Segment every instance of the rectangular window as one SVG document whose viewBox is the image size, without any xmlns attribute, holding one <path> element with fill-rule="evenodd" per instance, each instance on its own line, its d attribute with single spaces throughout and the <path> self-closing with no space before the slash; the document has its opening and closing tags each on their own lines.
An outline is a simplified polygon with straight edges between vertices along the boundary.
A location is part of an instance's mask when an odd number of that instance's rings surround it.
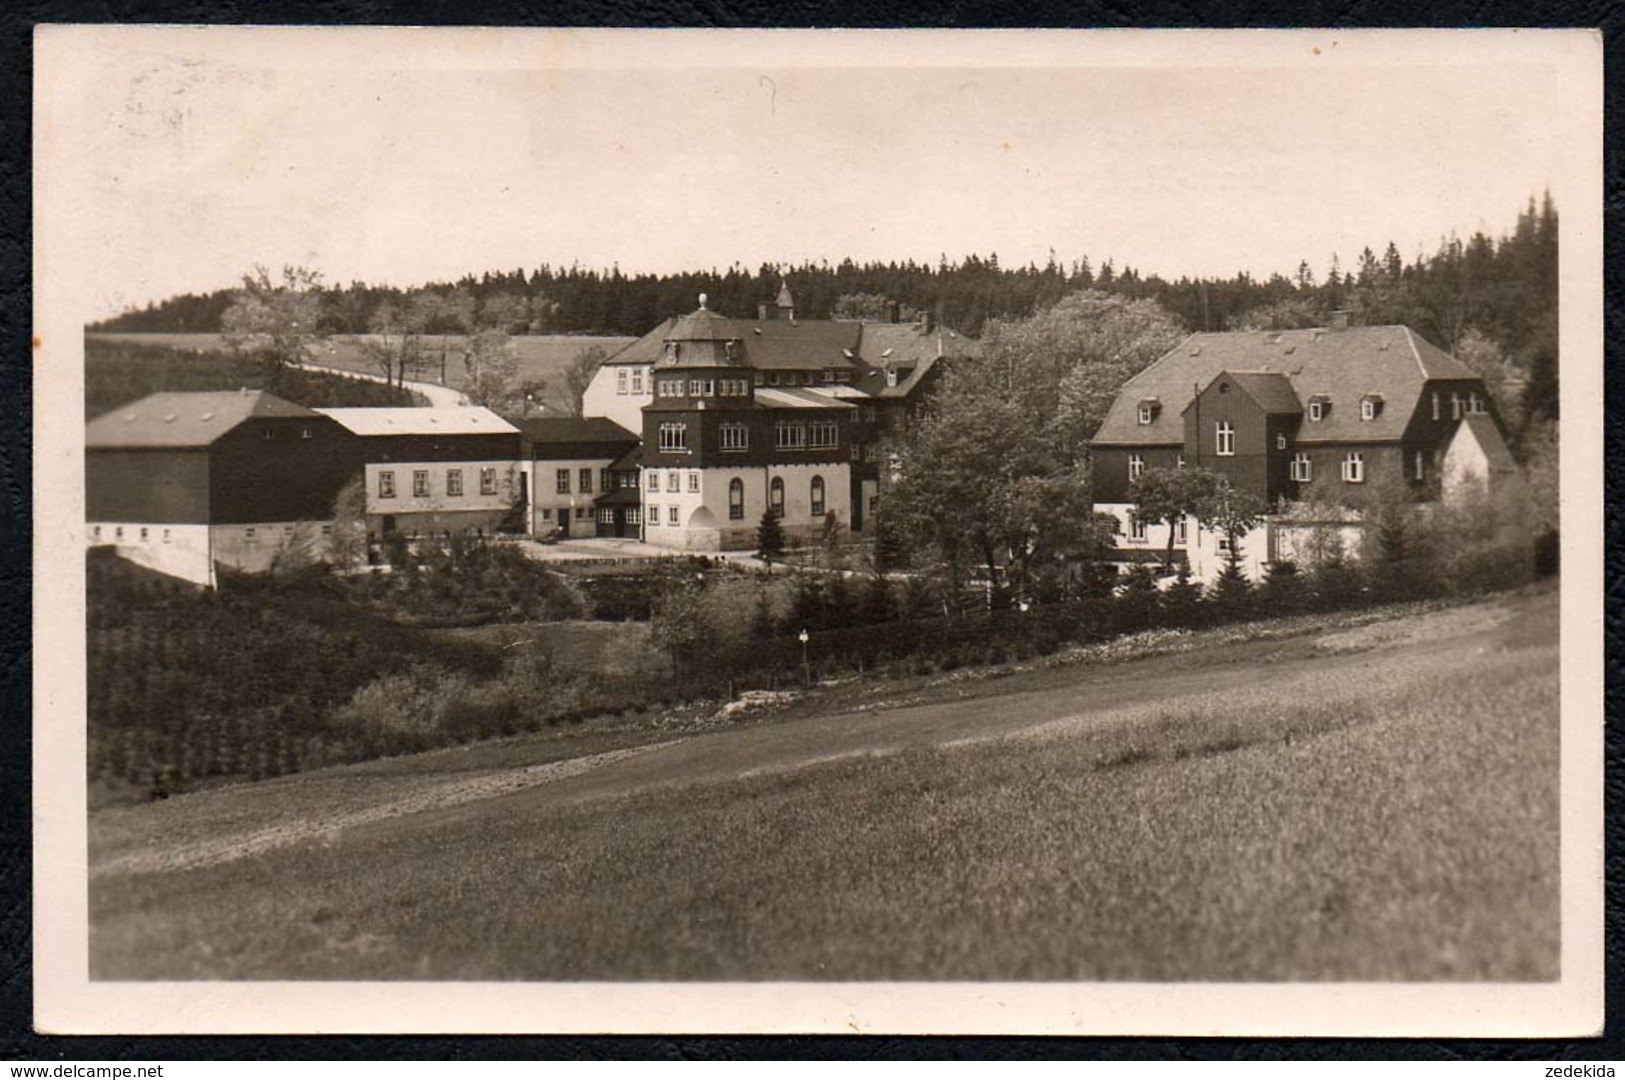
<svg viewBox="0 0 1625 1080">
<path fill-rule="evenodd" d="M 330 524 L 324 524 L 321 529 L 321 535 L 325 537 L 330 537 L 333 532 L 333 526 Z"/>
<path fill-rule="evenodd" d="M 1441 408 L 1440 395 L 1437 391 L 1433 391 L 1431 397 L 1431 406 L 1432 418 L 1435 422 L 1441 419 Z"/>
<path fill-rule="evenodd" d="M 598 524 L 609 525 L 614 525 L 614 510 L 610 508 L 601 508 L 598 512 Z"/>
<path fill-rule="evenodd" d="M 691 493 L 698 493 L 701 488 L 700 479 L 701 479 L 699 470 L 693 470 L 688 473 L 688 486 L 687 490 Z"/>
<path fill-rule="evenodd" d="M 1228 554 L 1231 550 L 1231 543 L 1229 535 L 1221 532 L 1217 537 L 1217 551 L 1221 554 Z"/>
<path fill-rule="evenodd" d="M 1324 402 L 1316 399 L 1311 399 L 1308 406 L 1308 419 L 1314 422 L 1318 422 L 1322 420 L 1324 415 Z"/>
<path fill-rule="evenodd" d="M 148 527 L 141 527 L 139 531 L 139 539 L 142 543 L 146 543 L 149 538 L 149 531 Z"/>
<path fill-rule="evenodd" d="M 1177 520 L 1176 537 L 1176 544 L 1185 546 L 1188 542 L 1188 518 L 1184 516 L 1180 516 Z"/>
<path fill-rule="evenodd" d="M 567 494 L 571 492 L 570 471 L 568 468 L 556 469 L 556 493 L 561 494 Z"/>
<path fill-rule="evenodd" d="M 1452 391 L 1451 398 L 1451 410 L 1452 420 L 1460 420 L 1462 413 L 1462 402 L 1459 394 Z"/>
<path fill-rule="evenodd" d="M 675 505 L 668 506 L 668 515 L 667 520 L 669 525 L 676 526 L 679 524 L 679 507 Z"/>
<path fill-rule="evenodd" d="M 247 546 L 256 546 L 258 542 L 256 528 L 250 527 L 245 529 L 244 539 Z"/>
<path fill-rule="evenodd" d="M 676 470 L 669 470 L 667 474 L 667 486 L 666 491 L 674 493 L 680 491 L 680 473 Z"/>
<path fill-rule="evenodd" d="M 687 452 L 688 448 L 686 424 L 678 422 L 666 422 L 659 425 L 659 449 L 664 452 Z"/>
<path fill-rule="evenodd" d="M 593 489 L 593 469 L 589 467 L 579 469 L 579 491 L 584 494 L 591 493 Z"/>
<path fill-rule="evenodd" d="M 1375 418 L 1376 412 L 1376 407 L 1374 402 L 1370 399 L 1363 399 L 1361 403 L 1361 416 L 1363 421 L 1369 421 Z"/>
<path fill-rule="evenodd" d="M 394 472 L 390 470 L 383 470 L 378 473 L 378 497 L 382 499 L 390 499 L 396 497 Z"/>
<path fill-rule="evenodd" d="M 1425 456 L 1423 451 L 1417 450 L 1414 455 L 1414 478 L 1417 482 L 1426 480 L 1425 463 Z"/>
<path fill-rule="evenodd" d="M 1300 452 L 1293 457 L 1291 464 L 1291 479 L 1296 482 L 1309 482 L 1312 478 L 1312 469 L 1311 460 L 1308 454 Z"/>
<path fill-rule="evenodd" d="M 721 449 L 725 451 L 745 451 L 748 447 L 748 428 L 745 424 L 729 422 L 721 424 L 719 428 Z"/>
<path fill-rule="evenodd" d="M 1278 433 L 1276 439 L 1276 445 L 1278 450 L 1285 450 L 1287 447 L 1287 436 L 1283 433 Z"/>
<path fill-rule="evenodd" d="M 313 436 L 312 428 L 308 427 L 303 427 L 301 430 L 301 439 L 311 439 Z"/>
<path fill-rule="evenodd" d="M 600 470 L 599 476 L 600 480 L 600 490 L 604 492 L 608 492 L 613 490 L 615 486 L 614 479 L 612 472 L 608 468 Z"/>
<path fill-rule="evenodd" d="M 1142 426 L 1151 424 L 1153 420 L 1153 411 L 1150 405 L 1140 405 L 1137 409 L 1137 423 Z"/>
<path fill-rule="evenodd" d="M 1145 542 L 1147 539 L 1147 527 L 1146 522 L 1137 516 L 1131 514 L 1130 519 L 1130 539 L 1134 542 Z"/>
<path fill-rule="evenodd" d="M 810 447 L 818 449 L 835 448 L 838 444 L 838 426 L 836 422 L 831 420 L 821 420 L 810 423 Z"/>
<path fill-rule="evenodd" d="M 631 374 L 631 392 L 635 394 L 641 394 L 643 391 L 643 370 L 640 368 L 633 368 Z"/>
<path fill-rule="evenodd" d="M 427 498 L 430 494 L 429 470 L 413 470 L 413 497 L 418 498 Z"/>
<path fill-rule="evenodd" d="M 1220 456 L 1234 456 L 1234 426 L 1229 420 L 1217 422 L 1216 429 L 1216 453 Z"/>
<path fill-rule="evenodd" d="M 628 371 L 623 368 L 617 370 L 616 375 L 616 393 L 619 395 L 625 395 L 628 391 Z"/>
<path fill-rule="evenodd" d="M 463 474 L 461 469 L 448 469 L 446 475 L 446 491 L 448 496 L 458 497 L 463 495 Z"/>
<path fill-rule="evenodd" d="M 1476 392 L 1469 392 L 1467 411 L 1469 415 L 1482 415 L 1487 414 L 1487 406 L 1485 400 L 1480 397 Z"/>
<path fill-rule="evenodd" d="M 776 448 L 781 450 L 802 449 L 806 447 L 806 429 L 804 424 L 797 422 L 782 422 L 776 423 Z"/>
<path fill-rule="evenodd" d="M 660 477 L 659 472 L 651 469 L 648 473 L 647 489 L 651 492 L 658 492 L 660 489 Z"/>
<path fill-rule="evenodd" d="M 777 386 L 780 382 L 780 374 L 776 371 L 767 372 L 767 385 L 772 386 Z"/>
<path fill-rule="evenodd" d="M 626 524 L 630 526 L 636 526 L 641 524 L 641 511 L 639 507 L 629 507 L 626 512 Z"/>
<path fill-rule="evenodd" d="M 546 508 L 543 508 L 541 512 L 542 519 L 546 521 L 551 521 L 553 518 L 553 509 L 550 507 Z"/>
<path fill-rule="evenodd" d="M 591 512 L 589 508 L 585 507 L 577 507 L 575 516 L 577 520 L 584 520 L 589 518 Z"/>
<path fill-rule="evenodd" d="M 1360 483 L 1364 482 L 1363 454 L 1358 452 L 1349 452 L 1344 458 L 1342 467 L 1343 481 L 1350 483 Z"/>
<path fill-rule="evenodd" d="M 102 536 L 102 526 L 98 525 L 93 526 L 92 533 L 93 539 L 99 541 Z"/>
<path fill-rule="evenodd" d="M 873 423 L 876 419 L 876 409 L 874 405 L 870 404 L 865 404 L 860 407 L 860 419 L 866 423 Z"/>
<path fill-rule="evenodd" d="M 493 467 L 482 467 L 480 471 L 480 494 L 489 496 L 497 494 L 497 469 Z"/>
<path fill-rule="evenodd" d="M 648 511 L 648 518 L 650 526 L 658 526 L 660 522 L 659 506 L 656 504 L 649 504 Z"/>
<path fill-rule="evenodd" d="M 1128 474 L 1130 482 L 1138 480 L 1143 473 L 1145 466 L 1145 460 L 1143 455 L 1138 453 L 1130 453 L 1128 461 Z"/>
</svg>

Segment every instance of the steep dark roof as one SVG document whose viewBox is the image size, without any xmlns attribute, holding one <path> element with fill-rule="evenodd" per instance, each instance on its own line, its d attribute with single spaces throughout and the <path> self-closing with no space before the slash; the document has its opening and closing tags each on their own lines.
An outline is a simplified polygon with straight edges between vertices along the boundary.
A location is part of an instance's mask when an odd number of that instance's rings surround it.
<svg viewBox="0 0 1625 1080">
<path fill-rule="evenodd" d="M 703 306 L 698 309 L 677 319 L 664 338 L 669 341 L 725 341 L 739 337 L 731 325 L 732 321 Z"/>
<path fill-rule="evenodd" d="M 617 487 L 600 495 L 594 500 L 595 507 L 633 507 L 641 505 L 642 495 L 638 487 Z"/>
<path fill-rule="evenodd" d="M 164 392 L 153 394 L 91 420 L 86 427 L 86 447 L 205 447 L 248 419 L 267 417 L 317 417 L 316 412 L 260 390 L 207 392 Z"/>
<path fill-rule="evenodd" d="M 1226 372 L 1215 377 L 1214 382 L 1227 377 L 1231 383 L 1254 400 L 1264 412 L 1272 414 L 1297 414 L 1303 412 L 1303 408 L 1287 377 L 1279 372 Z"/>
<path fill-rule="evenodd" d="M 1463 418 L 1462 424 L 1475 438 L 1485 455 L 1487 465 L 1492 472 L 1516 471 L 1517 465 L 1495 421 L 1488 415 L 1470 415 Z"/>
<path fill-rule="evenodd" d="M 641 467 L 643 455 L 641 440 L 608 466 L 613 470 L 634 470 Z"/>
<path fill-rule="evenodd" d="M 1299 442 L 1387 441 L 1400 438 L 1428 379 L 1477 379 L 1470 370 L 1402 325 L 1330 329 L 1195 333 L 1123 385 L 1093 441 L 1103 445 L 1177 445 L 1183 442 L 1182 411 L 1198 388 L 1225 370 L 1279 374 L 1285 377 L 1300 402 L 1321 394 L 1333 403 L 1324 421 L 1304 424 L 1297 436 Z M 1148 397 L 1159 397 L 1166 404 L 1149 425 L 1137 424 L 1136 403 Z M 1361 421 L 1359 402 L 1368 393 L 1381 393 L 1388 404 L 1372 421 Z"/>
<path fill-rule="evenodd" d="M 538 417 L 514 421 L 529 449 L 532 460 L 564 460 L 598 458 L 618 459 L 639 443 L 639 436 L 606 418 Z"/>
<path fill-rule="evenodd" d="M 652 365 L 663 356 L 664 342 L 677 321 L 677 317 L 668 317 L 651 330 L 611 355 L 604 361 L 604 365 Z"/>
</svg>

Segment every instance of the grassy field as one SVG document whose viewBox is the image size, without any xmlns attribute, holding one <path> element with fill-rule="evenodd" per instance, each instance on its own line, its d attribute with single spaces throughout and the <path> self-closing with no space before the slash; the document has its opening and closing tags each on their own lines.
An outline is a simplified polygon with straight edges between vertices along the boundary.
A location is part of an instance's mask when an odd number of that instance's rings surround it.
<svg viewBox="0 0 1625 1080">
<path fill-rule="evenodd" d="M 562 392 L 562 373 L 581 350 L 597 346 L 610 355 L 635 339 L 627 337 L 568 335 L 523 335 L 511 338 L 511 347 L 518 362 L 517 383 L 546 379 L 550 395 L 557 399 Z M 210 353 L 225 349 L 219 334 L 153 333 L 113 333 L 87 335 L 99 340 L 164 346 L 185 352 Z M 364 357 L 361 348 L 362 336 L 334 336 L 319 342 L 314 362 L 329 366 L 376 374 L 378 368 Z M 463 389 L 466 373 L 454 353 L 448 357 L 445 367 L 445 385 Z M 424 348 L 437 357 L 443 346 L 452 346 L 456 343 L 449 337 L 431 335 L 424 338 Z M 422 375 L 424 381 L 441 382 L 438 364 Z"/>
<path fill-rule="evenodd" d="M 1189 636 L 1170 654 L 1027 670 L 1004 679 L 869 689 L 872 708 L 810 713 L 678 739 L 600 729 L 571 743 L 522 739 L 312 774 L 92 816 L 91 963 L 94 978 L 1504 980 L 1555 978 L 1558 940 L 1557 598 L 1550 589 L 1379 621 L 1367 618 L 1250 639 L 1232 629 Z"/>
</svg>

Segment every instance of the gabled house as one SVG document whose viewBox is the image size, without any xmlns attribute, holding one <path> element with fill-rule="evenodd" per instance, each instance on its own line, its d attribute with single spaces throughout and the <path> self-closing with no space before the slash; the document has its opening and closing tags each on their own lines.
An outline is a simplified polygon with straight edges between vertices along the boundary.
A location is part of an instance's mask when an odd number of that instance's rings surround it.
<svg viewBox="0 0 1625 1080">
<path fill-rule="evenodd" d="M 1374 486 L 1403 485 L 1420 500 L 1447 495 L 1467 467 L 1478 467 L 1486 476 L 1511 464 L 1502 433 L 1483 382 L 1469 369 L 1404 326 L 1334 326 L 1328 328 L 1193 334 L 1124 385 L 1091 443 L 1096 506 L 1120 519 L 1120 562 L 1143 561 L 1133 553 L 1166 549 L 1168 525 L 1135 520 L 1130 486 L 1147 468 L 1196 467 L 1218 472 L 1272 506 L 1302 502 L 1349 508 L 1350 523 Z M 1222 538 L 1207 536 L 1189 520 L 1177 524 L 1174 549 L 1187 555 L 1197 576 L 1211 578 L 1223 564 Z M 1278 520 L 1247 539 L 1243 549 L 1249 571 L 1257 576 L 1265 562 L 1292 556 L 1292 528 Z"/>
<path fill-rule="evenodd" d="M 264 572 L 283 558 L 323 557 L 331 533 L 336 495 L 361 470 L 361 446 L 348 430 L 332 419 L 264 391 L 170 392 L 150 395 L 89 421 L 86 430 L 86 507 L 89 544 L 112 546 L 121 556 L 173 576 L 207 586 L 215 585 L 217 565 L 248 572 Z"/>
<path fill-rule="evenodd" d="M 542 417 L 516 421 L 524 442 L 525 487 L 531 492 L 526 514 L 526 531 L 534 537 L 636 536 L 638 523 L 635 513 L 628 532 L 625 507 L 609 507 L 608 534 L 598 527 L 603 509 L 599 500 L 623 486 L 633 489 L 632 506 L 637 506 L 635 473 L 628 479 L 625 469 L 612 468 L 639 445 L 639 435 L 606 418 Z"/>
<path fill-rule="evenodd" d="M 423 408 L 330 408 L 315 410 L 339 424 L 354 436 L 364 464 L 368 535 L 377 538 L 399 531 L 410 539 L 464 535 L 482 537 L 505 531 L 521 532 L 526 495 L 519 429 L 487 408 L 473 406 Z"/>
</svg>

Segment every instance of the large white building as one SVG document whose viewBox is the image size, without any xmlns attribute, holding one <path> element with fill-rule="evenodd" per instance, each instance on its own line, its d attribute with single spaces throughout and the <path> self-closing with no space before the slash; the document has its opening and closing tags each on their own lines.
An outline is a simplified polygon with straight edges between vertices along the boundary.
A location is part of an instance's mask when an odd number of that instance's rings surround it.
<svg viewBox="0 0 1625 1080">
<path fill-rule="evenodd" d="M 869 530 L 880 497 L 879 443 L 900 434 L 949 359 L 973 354 L 976 343 L 938 326 L 928 314 L 903 323 L 896 308 L 886 323 L 799 319 L 789 287 L 782 287 L 774 302 L 759 305 L 756 319 L 730 319 L 702 305 L 696 312 L 663 323 L 607 360 L 596 374 L 583 400 L 586 415 L 606 417 L 643 435 L 643 537 L 650 543 L 692 551 L 752 548 L 763 512 L 777 513 L 792 544 L 820 535 L 831 513 L 842 530 Z"/>
</svg>

